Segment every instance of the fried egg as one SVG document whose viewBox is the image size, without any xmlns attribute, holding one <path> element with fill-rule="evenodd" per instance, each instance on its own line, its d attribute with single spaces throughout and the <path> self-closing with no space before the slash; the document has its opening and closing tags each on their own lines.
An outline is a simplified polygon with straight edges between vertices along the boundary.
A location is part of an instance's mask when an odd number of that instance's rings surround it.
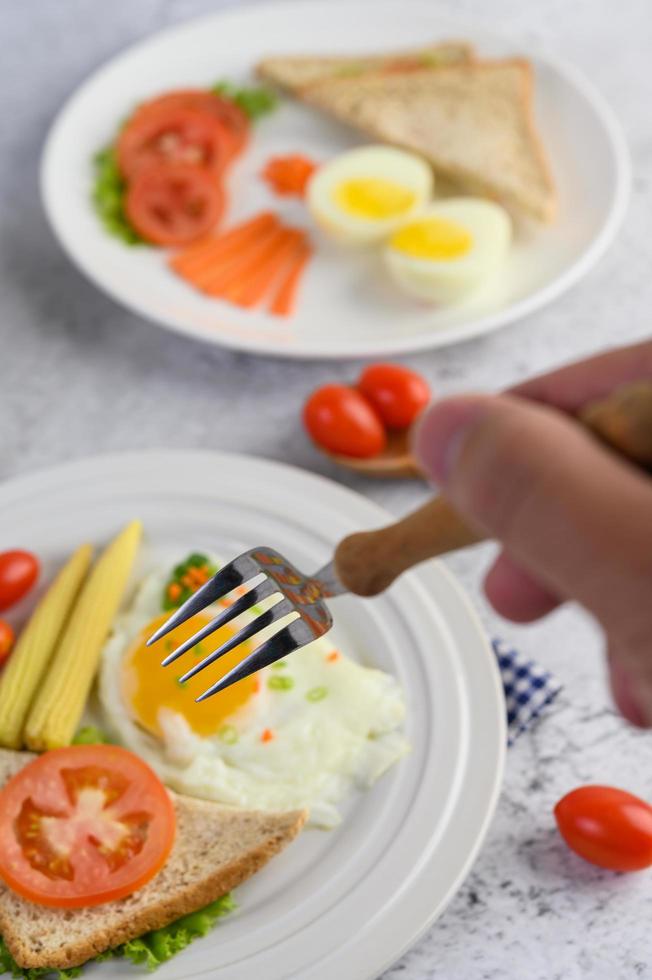
<svg viewBox="0 0 652 980">
<path fill-rule="evenodd" d="M 358 245 L 381 241 L 404 220 L 420 211 L 432 194 L 434 182 L 432 170 L 424 160 L 406 151 L 387 146 L 371 145 L 346 152 L 320 167 L 310 180 L 307 191 L 307 205 L 316 223 L 328 234 L 343 244 Z"/>
<path fill-rule="evenodd" d="M 408 294 L 425 301 L 444 305 L 464 299 L 495 272 L 505 259 L 511 239 L 511 221 L 505 209 L 487 199 L 458 197 L 447 199 L 432 204 L 418 216 L 402 223 L 393 233 L 384 249 L 385 263 L 397 285 Z"/>
<path fill-rule="evenodd" d="M 248 621 L 252 614 L 245 614 L 166 668 L 159 666 L 163 657 L 214 617 L 221 607 L 215 605 L 148 648 L 145 641 L 170 614 L 162 612 L 162 597 L 168 577 L 168 568 L 155 571 L 142 582 L 131 607 L 121 616 L 103 652 L 99 689 L 104 724 L 119 741 L 148 761 L 170 787 L 186 794 L 236 806 L 266 810 L 309 808 L 313 825 L 332 827 L 340 821 L 338 807 L 354 788 L 367 789 L 410 748 L 401 730 L 406 709 L 403 694 L 395 678 L 382 671 L 361 666 L 336 649 L 325 636 L 279 663 L 241 681 L 199 705 L 194 699 L 251 651 L 251 642 L 243 644 L 187 682 L 180 683 L 181 676 L 199 658 L 207 655 Z"/>
</svg>

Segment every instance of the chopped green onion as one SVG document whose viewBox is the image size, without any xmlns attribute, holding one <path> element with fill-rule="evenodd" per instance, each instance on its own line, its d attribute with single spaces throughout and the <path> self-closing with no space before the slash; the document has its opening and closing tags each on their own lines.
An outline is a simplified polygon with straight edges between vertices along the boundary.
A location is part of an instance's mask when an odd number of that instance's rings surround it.
<svg viewBox="0 0 652 980">
<path fill-rule="evenodd" d="M 318 702 L 326 698 L 328 694 L 328 688 L 324 686 L 318 686 L 309 690 L 306 695 L 306 700 L 313 702 Z"/>
<path fill-rule="evenodd" d="M 239 738 L 238 733 L 235 727 L 227 724 L 221 727 L 218 732 L 218 736 L 222 742 L 228 745 L 232 745 L 236 744 Z"/>
<path fill-rule="evenodd" d="M 278 675 L 268 678 L 267 687 L 273 690 L 288 690 L 294 687 L 294 680 L 291 676 L 285 675 Z"/>
<path fill-rule="evenodd" d="M 280 670 L 287 667 L 287 661 L 281 660 L 270 665 L 272 670 Z"/>
</svg>

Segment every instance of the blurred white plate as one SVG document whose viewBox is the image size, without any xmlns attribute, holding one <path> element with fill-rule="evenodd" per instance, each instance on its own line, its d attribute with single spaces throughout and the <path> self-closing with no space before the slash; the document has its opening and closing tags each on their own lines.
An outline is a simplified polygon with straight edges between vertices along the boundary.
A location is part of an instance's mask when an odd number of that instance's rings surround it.
<svg viewBox="0 0 652 980">
<path fill-rule="evenodd" d="M 42 196 L 52 227 L 68 254 L 86 275 L 118 302 L 162 326 L 207 342 L 268 355 L 321 358 L 390 355 L 445 345 L 485 333 L 531 313 L 552 300 L 583 276 L 602 254 L 617 230 L 628 197 L 629 171 L 627 151 L 617 123 L 600 96 L 576 70 L 520 44 L 478 30 L 457 19 L 448 19 L 428 0 L 411 0 L 409 17 L 401 0 L 311 0 L 240 7 L 166 30 L 115 58 L 88 79 L 60 112 L 47 141 L 42 162 Z M 386 285 L 376 257 L 364 260 L 318 240 L 318 251 L 303 284 L 296 314 L 288 321 L 259 312 L 243 311 L 196 293 L 167 269 L 161 250 L 128 248 L 106 235 L 90 205 L 91 157 L 112 139 L 118 125 L 136 103 L 173 87 L 206 86 L 219 79 L 245 80 L 264 54 L 288 52 L 386 50 L 452 37 L 468 39 L 484 56 L 526 55 L 533 62 L 536 78 L 536 115 L 559 190 L 559 218 L 552 228 L 523 228 L 503 275 L 487 292 L 455 308 L 435 310 L 417 304 Z M 231 223 L 264 207 L 275 207 L 297 224 L 309 223 L 302 206 L 271 197 L 258 174 L 271 154 L 300 150 L 321 161 L 360 141 L 349 130 L 286 98 L 281 109 L 259 125 L 251 148 L 239 164 L 231 184 Z"/>
<path fill-rule="evenodd" d="M 334 602 L 336 640 L 348 654 L 397 675 L 405 690 L 408 708 L 406 730 L 413 750 L 370 790 L 349 802 L 340 828 L 330 832 L 311 829 L 236 893 L 240 911 L 222 921 L 213 932 L 156 972 L 159 980 L 207 977 L 223 980 L 372 980 L 405 950 L 445 907 L 469 871 L 491 819 L 502 778 L 506 734 L 504 698 L 495 659 L 469 603 L 451 576 L 435 562 L 403 577 L 387 594 L 369 602 L 345 597 Z M 307 571 L 328 560 L 337 541 L 348 532 L 385 523 L 389 515 L 360 496 L 329 481 L 290 467 L 242 456 L 176 451 L 127 454 L 94 458 L 12 481 L 0 487 L 0 547 L 27 546 L 44 560 L 44 580 L 74 547 L 85 540 L 101 543 L 129 519 L 140 516 L 146 528 L 144 563 L 178 555 L 188 549 L 205 548 L 227 557 L 259 543 L 276 547 Z M 103 964 L 92 971 L 92 977 L 117 978 L 132 974 L 122 965 Z"/>
</svg>

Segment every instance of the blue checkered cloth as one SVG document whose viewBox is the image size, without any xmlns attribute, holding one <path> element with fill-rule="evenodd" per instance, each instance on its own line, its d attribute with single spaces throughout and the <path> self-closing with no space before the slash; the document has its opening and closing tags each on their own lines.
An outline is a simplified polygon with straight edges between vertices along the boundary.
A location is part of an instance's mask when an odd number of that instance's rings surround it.
<svg viewBox="0 0 652 980">
<path fill-rule="evenodd" d="M 538 664 L 530 660 L 501 640 L 493 640 L 492 645 L 496 655 L 503 683 L 506 705 L 508 733 L 508 745 L 512 744 L 519 734 L 531 727 L 541 714 L 554 700 L 562 689 L 562 685 L 553 675 Z"/>
</svg>

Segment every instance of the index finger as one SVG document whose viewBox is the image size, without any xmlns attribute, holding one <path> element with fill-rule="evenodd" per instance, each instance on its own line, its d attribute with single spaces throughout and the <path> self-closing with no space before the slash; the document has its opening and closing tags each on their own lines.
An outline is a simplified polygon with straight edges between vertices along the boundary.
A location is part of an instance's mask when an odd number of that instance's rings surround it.
<svg viewBox="0 0 652 980">
<path fill-rule="evenodd" d="M 508 389 L 510 394 L 551 405 L 569 413 L 575 413 L 591 401 L 604 397 L 616 388 L 628 382 L 652 379 L 652 341 L 645 341 L 636 345 L 614 349 L 534 378 Z"/>
</svg>

